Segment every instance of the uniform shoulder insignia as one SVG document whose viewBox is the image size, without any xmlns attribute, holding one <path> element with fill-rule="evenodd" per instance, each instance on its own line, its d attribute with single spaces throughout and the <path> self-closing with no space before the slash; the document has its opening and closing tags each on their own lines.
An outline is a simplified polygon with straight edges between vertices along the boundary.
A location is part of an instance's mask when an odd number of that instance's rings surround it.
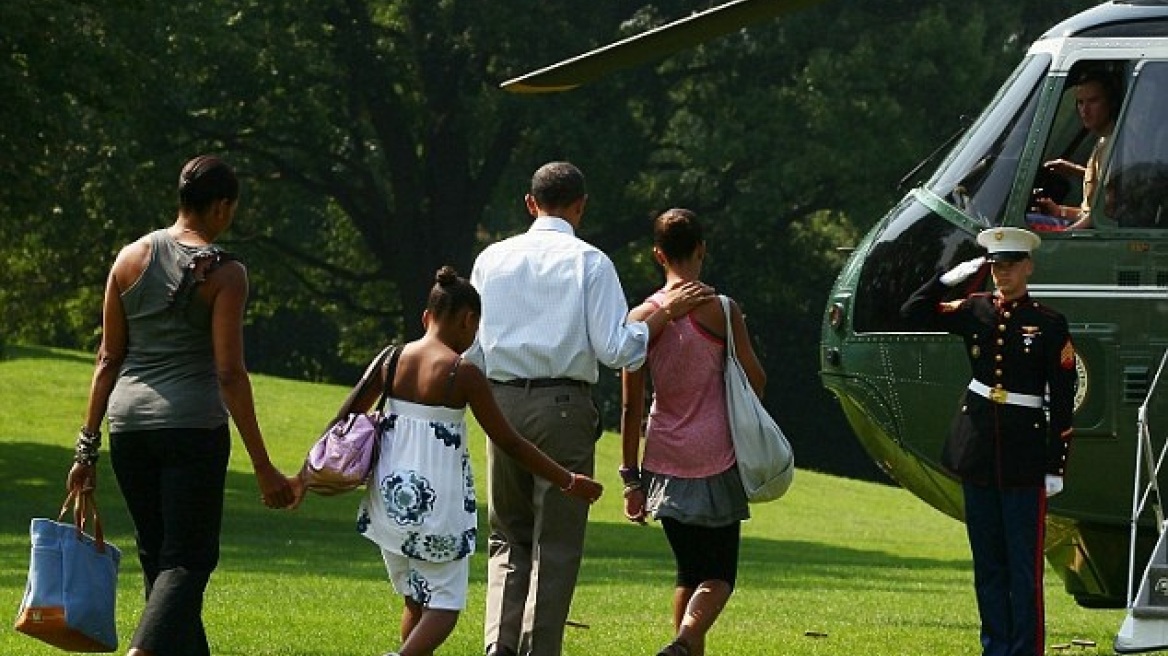
<svg viewBox="0 0 1168 656">
<path fill-rule="evenodd" d="M 964 302 L 964 298 L 952 301 L 946 302 L 942 302 L 938 304 L 938 310 L 942 313 L 951 313 L 958 310 Z"/>
<path fill-rule="evenodd" d="M 1076 368 L 1076 357 L 1074 348 L 1070 339 L 1067 339 L 1060 354 L 1060 365 L 1063 369 L 1072 370 Z"/>
</svg>

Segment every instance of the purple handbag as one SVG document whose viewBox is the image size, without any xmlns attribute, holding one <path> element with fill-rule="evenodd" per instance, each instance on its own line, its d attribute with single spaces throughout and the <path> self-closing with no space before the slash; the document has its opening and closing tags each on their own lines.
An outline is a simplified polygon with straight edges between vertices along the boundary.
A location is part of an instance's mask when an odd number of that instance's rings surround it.
<svg viewBox="0 0 1168 656">
<path fill-rule="evenodd" d="M 299 476 L 307 489 L 324 496 L 331 496 L 358 488 L 365 483 L 376 462 L 381 429 L 385 415 L 384 409 L 392 387 L 392 382 L 401 348 L 389 345 L 376 357 L 344 402 L 337 416 L 308 452 Z M 381 395 L 373 413 L 352 412 L 352 406 L 365 390 L 379 368 L 386 367 Z"/>
</svg>

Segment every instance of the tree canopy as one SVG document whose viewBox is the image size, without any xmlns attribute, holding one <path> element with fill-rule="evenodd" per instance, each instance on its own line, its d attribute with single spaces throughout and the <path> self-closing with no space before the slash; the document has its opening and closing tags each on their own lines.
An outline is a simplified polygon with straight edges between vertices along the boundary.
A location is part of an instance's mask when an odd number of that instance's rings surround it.
<svg viewBox="0 0 1168 656">
<path fill-rule="evenodd" d="M 467 274 L 477 249 L 528 224 L 521 200 L 532 170 L 549 159 L 571 159 L 588 175 L 591 200 L 581 233 L 614 257 L 632 303 L 651 292 L 660 279 L 648 251 L 649 220 L 668 206 L 690 206 L 704 219 L 710 244 L 708 279 L 743 305 L 773 383 L 767 399 L 812 465 L 836 449 L 816 443 L 819 435 L 848 432 L 817 380 L 816 342 L 826 295 L 844 257 L 838 249 L 852 244 L 897 200 L 899 178 L 957 127 L 961 116 L 977 114 L 1038 33 L 1090 3 L 1065 0 L 920 3 L 896 0 L 833 2 L 742 31 L 566 93 L 539 97 L 514 97 L 497 88 L 500 81 L 709 6 L 692 0 L 647 3 L 555 1 L 501 4 L 456 0 L 326 0 L 315 3 L 48 0 L 8 8 L 0 32 L 0 91 L 7 117 L 0 131 L 0 278 L 0 333 L 10 339 L 91 349 L 98 337 L 100 297 L 108 265 L 122 243 L 173 220 L 175 183 L 181 163 L 198 152 L 219 151 L 244 178 L 244 206 L 226 244 L 248 262 L 254 286 L 247 347 L 256 370 L 310 379 L 347 381 L 381 342 L 418 334 L 420 313 L 436 268 L 448 263 Z"/>
</svg>

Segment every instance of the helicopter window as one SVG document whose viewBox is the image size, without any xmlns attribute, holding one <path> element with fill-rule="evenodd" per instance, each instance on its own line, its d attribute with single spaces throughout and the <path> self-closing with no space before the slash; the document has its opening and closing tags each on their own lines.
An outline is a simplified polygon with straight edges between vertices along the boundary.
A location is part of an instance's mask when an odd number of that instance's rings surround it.
<svg viewBox="0 0 1168 656">
<path fill-rule="evenodd" d="M 1125 82 L 1131 64 L 1123 60 L 1085 60 L 1074 64 L 1066 79 L 1068 83 L 1059 98 L 1059 103 L 1034 181 L 1026 221 L 1031 229 L 1057 232 L 1066 229 L 1094 228 L 1096 217 L 1103 215 L 1100 198 L 1106 176 L 1106 166 L 1111 155 L 1118 115 L 1122 108 Z"/>
<path fill-rule="evenodd" d="M 1168 106 L 1168 62 L 1154 61 L 1144 63 L 1137 69 L 1127 107 L 1117 128 L 1110 164 L 1105 174 L 1103 196 L 1104 214 L 1122 228 L 1168 228 L 1168 123 L 1163 108 Z"/>
<path fill-rule="evenodd" d="M 857 285 L 852 322 L 856 333 L 885 332 L 922 332 L 924 328 L 904 320 L 900 315 L 899 309 L 906 299 L 939 270 L 945 270 L 957 263 L 984 253 L 971 233 L 931 211 L 911 195 L 892 211 L 879 229 L 869 254 L 864 260 Z M 963 296 L 970 290 L 960 286 L 950 292 L 949 299 Z"/>
<path fill-rule="evenodd" d="M 1026 57 L 1001 89 L 966 137 L 957 144 L 928 184 L 928 188 L 978 223 L 986 227 L 1000 224 L 1015 175 L 1020 155 L 1026 142 L 1027 133 L 1037 107 L 1038 90 L 1050 63 L 1050 56 L 1045 53 Z"/>
</svg>

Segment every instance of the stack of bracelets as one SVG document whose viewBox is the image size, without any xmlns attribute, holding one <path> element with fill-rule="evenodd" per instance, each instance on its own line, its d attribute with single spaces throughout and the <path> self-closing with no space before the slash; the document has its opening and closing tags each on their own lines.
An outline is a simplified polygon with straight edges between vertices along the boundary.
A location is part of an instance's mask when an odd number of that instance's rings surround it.
<svg viewBox="0 0 1168 656">
<path fill-rule="evenodd" d="M 641 471 L 636 467 L 632 467 L 622 466 L 619 471 L 623 484 L 623 497 L 628 498 L 631 493 L 637 491 L 641 491 L 643 488 L 641 480 Z"/>
<path fill-rule="evenodd" d="M 76 442 L 74 460 L 75 463 L 87 466 L 93 466 L 98 460 L 101 443 L 101 431 L 89 431 L 85 426 L 82 426 L 79 431 Z"/>
</svg>

